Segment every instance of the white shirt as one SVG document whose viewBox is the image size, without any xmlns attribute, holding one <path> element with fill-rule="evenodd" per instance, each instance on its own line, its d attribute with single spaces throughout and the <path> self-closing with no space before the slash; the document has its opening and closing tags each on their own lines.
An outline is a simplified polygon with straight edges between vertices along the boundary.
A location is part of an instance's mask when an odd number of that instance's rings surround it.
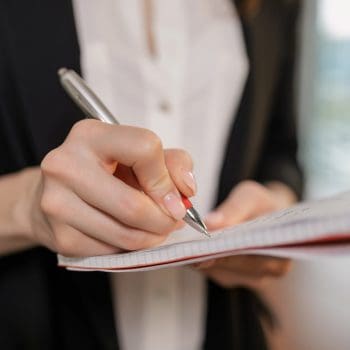
<svg viewBox="0 0 350 350">
<path fill-rule="evenodd" d="M 230 0 L 153 0 L 153 30 L 155 39 L 156 57 L 150 55 L 145 34 L 144 3 L 140 0 L 74 0 L 74 7 L 80 44 L 82 71 L 88 82 L 122 123 L 151 129 L 161 137 L 165 148 L 185 148 L 193 157 L 198 187 L 198 192 L 193 201 L 196 208 L 203 214 L 207 213 L 212 207 L 217 188 L 217 184 L 228 132 L 242 93 L 248 70 L 248 65 L 239 18 Z M 119 342 L 123 350 L 189 350 L 200 349 L 204 339 L 206 308 L 206 286 L 204 276 L 188 267 L 149 272 L 116 274 L 111 276 L 114 296 L 114 305 Z M 199 233 L 187 228 L 174 234 L 184 236 L 189 239 L 198 237 Z"/>
</svg>

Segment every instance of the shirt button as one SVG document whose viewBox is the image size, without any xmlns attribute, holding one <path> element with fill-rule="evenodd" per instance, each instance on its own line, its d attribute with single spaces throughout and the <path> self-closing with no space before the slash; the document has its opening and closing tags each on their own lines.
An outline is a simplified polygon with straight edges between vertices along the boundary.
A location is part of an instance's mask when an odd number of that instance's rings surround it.
<svg viewBox="0 0 350 350">
<path fill-rule="evenodd" d="M 171 106 L 169 102 L 165 100 L 161 100 L 163 101 L 160 101 L 159 106 L 159 110 L 164 113 L 166 113 L 170 112 L 171 108 Z"/>
</svg>

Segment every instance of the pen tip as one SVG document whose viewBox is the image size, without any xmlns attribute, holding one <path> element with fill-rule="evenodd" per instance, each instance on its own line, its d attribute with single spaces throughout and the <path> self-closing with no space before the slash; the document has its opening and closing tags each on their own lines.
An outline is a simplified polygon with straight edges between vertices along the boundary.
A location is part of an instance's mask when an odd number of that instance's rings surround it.
<svg viewBox="0 0 350 350">
<path fill-rule="evenodd" d="M 210 238 L 211 237 L 210 233 L 206 230 L 204 230 L 204 234 L 208 237 Z"/>
<path fill-rule="evenodd" d="M 199 224 L 201 228 L 201 232 L 205 234 L 207 237 L 211 237 L 210 233 L 208 231 L 206 226 L 202 220 L 200 220 Z"/>
<path fill-rule="evenodd" d="M 184 216 L 184 221 L 194 228 L 198 231 L 202 233 L 208 237 L 211 237 L 209 233 L 205 224 L 196 210 L 192 207 L 188 209 L 187 208 L 187 212 L 185 218 Z"/>
</svg>

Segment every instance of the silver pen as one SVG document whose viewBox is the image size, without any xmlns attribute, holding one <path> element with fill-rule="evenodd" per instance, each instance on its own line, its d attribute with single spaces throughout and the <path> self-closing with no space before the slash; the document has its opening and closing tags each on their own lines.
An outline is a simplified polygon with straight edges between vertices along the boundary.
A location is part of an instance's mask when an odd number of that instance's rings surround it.
<svg viewBox="0 0 350 350">
<path fill-rule="evenodd" d="M 58 72 L 61 85 L 71 98 L 86 115 L 86 117 L 96 119 L 111 124 L 120 124 L 116 118 L 108 109 L 86 83 L 75 71 L 64 68 L 60 68 Z M 210 237 L 205 224 L 198 213 L 193 207 L 191 203 L 187 198 L 183 196 L 183 202 L 186 208 L 186 214 L 183 220 L 193 228 L 209 237 Z"/>
</svg>

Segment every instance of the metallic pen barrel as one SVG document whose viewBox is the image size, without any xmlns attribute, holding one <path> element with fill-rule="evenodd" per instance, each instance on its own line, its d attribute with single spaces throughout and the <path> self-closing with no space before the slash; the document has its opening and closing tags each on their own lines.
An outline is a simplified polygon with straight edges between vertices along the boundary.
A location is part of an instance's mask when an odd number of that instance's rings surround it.
<svg viewBox="0 0 350 350">
<path fill-rule="evenodd" d="M 67 68 L 61 68 L 58 72 L 62 86 L 68 94 L 73 100 L 81 109 L 81 110 L 87 114 L 87 117 L 99 120 L 111 124 L 119 124 L 118 120 L 114 116 L 108 109 L 94 92 L 89 88 L 85 82 L 75 71 L 66 69 Z"/>
</svg>

